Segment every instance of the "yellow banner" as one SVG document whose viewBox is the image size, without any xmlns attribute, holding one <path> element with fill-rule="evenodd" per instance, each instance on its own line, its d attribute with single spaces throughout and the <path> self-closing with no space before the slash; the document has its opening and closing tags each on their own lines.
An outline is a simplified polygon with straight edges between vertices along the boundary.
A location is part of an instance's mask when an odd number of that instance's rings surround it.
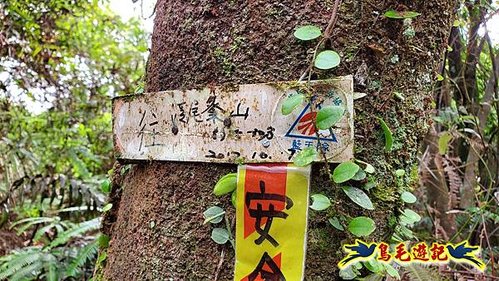
<svg viewBox="0 0 499 281">
<path fill-rule="evenodd" d="M 310 167 L 297 167 L 290 164 L 270 164 L 266 165 L 248 165 L 240 166 L 238 170 L 236 214 L 236 252 L 235 281 L 274 280 L 281 280 L 291 281 L 303 279 L 306 248 L 306 237 Z"/>
</svg>

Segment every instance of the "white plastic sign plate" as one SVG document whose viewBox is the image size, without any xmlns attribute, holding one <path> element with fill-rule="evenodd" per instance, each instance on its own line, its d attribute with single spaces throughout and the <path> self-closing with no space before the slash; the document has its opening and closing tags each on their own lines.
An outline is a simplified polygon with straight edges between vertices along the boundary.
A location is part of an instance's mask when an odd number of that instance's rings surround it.
<svg viewBox="0 0 499 281">
<path fill-rule="evenodd" d="M 118 97 L 113 100 L 113 131 L 115 147 L 118 159 L 232 163 L 273 162 L 292 162 L 294 155 L 308 146 L 319 147 L 314 121 L 317 110 L 324 106 L 333 105 L 344 106 L 346 110 L 342 119 L 330 130 L 319 130 L 320 144 L 331 161 L 343 161 L 353 158 L 353 83 L 351 75 L 329 80 L 312 82 L 307 89 L 304 84 L 292 82 L 239 85 L 236 90 L 219 87 L 207 88 L 201 90 L 169 91 L 130 96 Z M 305 102 L 296 108 L 291 114 L 284 116 L 281 112 L 282 102 L 290 95 L 298 92 L 314 96 L 312 105 Z"/>
</svg>

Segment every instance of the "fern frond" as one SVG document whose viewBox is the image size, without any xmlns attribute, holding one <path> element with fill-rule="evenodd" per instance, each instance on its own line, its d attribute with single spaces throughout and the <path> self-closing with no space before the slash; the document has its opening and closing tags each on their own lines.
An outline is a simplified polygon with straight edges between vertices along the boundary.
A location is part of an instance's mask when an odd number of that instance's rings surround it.
<svg viewBox="0 0 499 281">
<path fill-rule="evenodd" d="M 40 260 L 41 254 L 41 250 L 38 246 L 37 248 L 26 248 L 21 251 L 13 253 L 5 257 L 4 262 L 0 268 L 0 280 L 4 280 L 20 271 L 36 262 Z"/>
<path fill-rule="evenodd" d="M 89 231 L 98 229 L 100 226 L 100 218 L 96 218 L 91 220 L 78 224 L 71 228 L 59 234 L 57 238 L 53 240 L 49 247 L 52 248 L 65 243 L 71 239 L 72 238 Z"/>
<path fill-rule="evenodd" d="M 10 276 L 9 280 L 11 281 L 24 280 L 28 279 L 29 280 L 34 279 L 41 271 L 43 267 L 43 263 L 39 260 L 17 271 L 12 275 Z"/>
<path fill-rule="evenodd" d="M 412 264 L 404 268 L 409 276 L 409 280 L 414 281 L 444 281 L 438 272 L 438 271 L 424 266 Z"/>
<path fill-rule="evenodd" d="M 67 276 L 75 277 L 79 268 L 81 268 L 88 260 L 92 258 L 97 254 L 98 248 L 98 243 L 95 241 L 85 246 L 79 250 L 77 255 L 71 262 L 66 271 Z"/>
</svg>

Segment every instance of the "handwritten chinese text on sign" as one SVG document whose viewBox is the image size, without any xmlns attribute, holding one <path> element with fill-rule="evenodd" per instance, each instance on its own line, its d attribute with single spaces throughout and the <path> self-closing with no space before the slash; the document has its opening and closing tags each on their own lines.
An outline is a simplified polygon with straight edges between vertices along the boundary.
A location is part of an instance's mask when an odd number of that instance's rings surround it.
<svg viewBox="0 0 499 281">
<path fill-rule="evenodd" d="M 269 164 L 265 165 L 251 165 L 239 166 L 238 173 L 238 178 L 236 212 L 236 252 L 235 281 L 276 280 L 294 281 L 303 279 L 305 255 L 308 202 L 308 194 L 310 174 L 310 167 L 299 167 L 289 164 Z"/>
<path fill-rule="evenodd" d="M 238 161 L 247 163 L 262 162 L 291 162 L 294 154 L 300 150 L 310 146 L 317 146 L 313 114 L 310 110 L 310 105 L 304 104 L 296 109 L 291 115 L 281 115 L 282 102 L 289 96 L 299 91 L 304 92 L 303 86 L 294 82 L 286 83 L 276 83 L 240 85 L 235 89 L 227 89 L 219 87 L 207 88 L 201 90 L 169 91 L 114 98 L 113 103 L 113 128 L 115 147 L 119 159 L 142 160 L 159 160 L 232 163 Z M 315 81 L 307 91 L 315 95 L 319 107 L 330 105 L 341 105 L 345 107 L 345 115 L 332 129 L 319 131 L 321 143 L 331 161 L 343 161 L 352 158 L 353 152 L 353 84 L 351 75 L 324 81 Z"/>
</svg>

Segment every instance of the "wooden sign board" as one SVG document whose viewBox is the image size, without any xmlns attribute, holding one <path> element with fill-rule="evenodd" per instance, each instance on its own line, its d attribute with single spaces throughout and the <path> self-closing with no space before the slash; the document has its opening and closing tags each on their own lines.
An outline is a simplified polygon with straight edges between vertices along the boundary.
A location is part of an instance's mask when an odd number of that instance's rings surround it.
<svg viewBox="0 0 499 281">
<path fill-rule="evenodd" d="M 293 156 L 301 150 L 309 146 L 318 147 L 314 118 L 319 107 L 330 105 L 340 105 L 346 108 L 343 118 L 331 129 L 319 131 L 320 143 L 331 161 L 344 161 L 353 158 L 353 83 L 351 75 L 329 80 L 313 81 L 308 87 L 303 83 L 291 82 L 241 85 L 234 89 L 228 89 L 220 87 L 206 88 L 201 90 L 169 91 L 130 96 L 118 97 L 113 100 L 113 135 L 118 159 L 232 163 L 273 162 L 292 162 Z M 295 109 L 293 113 L 285 116 L 281 113 L 282 102 L 290 95 L 298 92 L 314 94 L 313 105 L 304 103 Z"/>
</svg>

